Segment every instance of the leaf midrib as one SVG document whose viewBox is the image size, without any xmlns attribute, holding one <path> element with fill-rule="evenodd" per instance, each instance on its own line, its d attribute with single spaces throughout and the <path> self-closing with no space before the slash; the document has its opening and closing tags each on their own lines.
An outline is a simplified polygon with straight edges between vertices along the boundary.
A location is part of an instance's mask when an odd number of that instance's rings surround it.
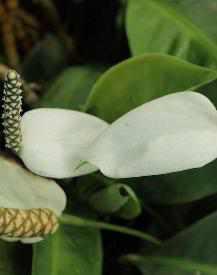
<svg viewBox="0 0 217 275">
<path fill-rule="evenodd" d="M 185 32 L 191 37 L 193 38 L 200 44 L 211 51 L 212 54 L 216 61 L 217 61 L 217 45 L 203 32 L 201 32 L 199 28 L 192 23 L 186 18 L 181 15 L 171 7 L 170 6 L 166 4 L 158 3 L 157 4 L 155 0 L 149 0 L 144 4 L 148 5 L 157 10 L 162 14 L 167 17 L 173 18 L 171 19 L 176 22 L 176 24 L 180 26 L 183 30 Z"/>
</svg>

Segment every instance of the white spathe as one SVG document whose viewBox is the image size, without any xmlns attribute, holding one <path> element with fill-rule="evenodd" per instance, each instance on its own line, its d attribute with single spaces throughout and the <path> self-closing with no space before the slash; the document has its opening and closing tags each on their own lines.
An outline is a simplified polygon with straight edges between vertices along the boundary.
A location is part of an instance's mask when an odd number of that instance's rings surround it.
<svg viewBox="0 0 217 275">
<path fill-rule="evenodd" d="M 88 157 L 86 151 L 84 155 L 88 161 L 100 169 L 103 174 L 112 178 L 120 178 L 135 177 L 164 174 L 203 166 L 213 160 L 217 157 L 217 112 L 213 104 L 204 96 L 198 93 L 187 91 L 165 96 L 145 104 L 131 111 L 124 115 L 116 121 L 101 134 L 89 148 Z"/>
<path fill-rule="evenodd" d="M 207 97 L 195 92 L 185 91 L 165 96 L 142 105 L 126 114 L 110 125 L 98 118 L 81 112 L 58 109 L 37 109 L 26 113 L 21 119 L 22 143 L 19 155 L 29 169 L 35 173 L 46 177 L 61 178 L 74 177 L 90 173 L 100 169 L 104 175 L 114 178 L 121 178 L 145 176 L 162 174 L 200 167 L 214 160 L 217 156 L 217 112 L 214 106 Z"/>
<path fill-rule="evenodd" d="M 64 191 L 52 180 L 41 177 L 33 174 L 14 161 L 1 156 L 0 159 L 0 172 L 1 178 L 0 185 L 1 189 L 0 196 L 0 207 L 5 208 L 27 209 L 36 208 L 48 208 L 52 210 L 57 216 L 60 216 L 66 205 L 66 197 Z M 35 242 L 41 240 L 41 238 L 30 238 L 24 239 L 20 238 L 4 238 L 2 239 L 12 240 L 10 241 L 20 240 L 23 242 Z"/>
<path fill-rule="evenodd" d="M 100 119 L 91 115 L 75 111 L 59 109 L 41 108 L 25 113 L 21 120 L 22 142 L 19 154 L 25 165 L 33 172 L 42 176 L 56 178 L 63 178 L 79 176 L 93 172 L 98 168 L 83 161 L 82 156 L 93 142 L 98 135 L 108 127 L 107 123 Z"/>
</svg>

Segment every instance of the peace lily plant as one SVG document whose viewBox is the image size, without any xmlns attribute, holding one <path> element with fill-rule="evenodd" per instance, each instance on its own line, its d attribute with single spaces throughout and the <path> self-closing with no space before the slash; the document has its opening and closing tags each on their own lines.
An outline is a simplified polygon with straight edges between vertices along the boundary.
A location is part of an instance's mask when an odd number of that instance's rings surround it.
<svg viewBox="0 0 217 275">
<path fill-rule="evenodd" d="M 0 173 L 5 174 L 4 170 L 7 166 L 11 173 L 4 176 L 4 180 L 2 184 L 0 218 L 0 235 L 7 240 L 20 240 L 24 242 L 33 242 L 41 240 L 45 235 L 55 232 L 58 225 L 58 219 L 65 207 L 66 199 L 64 192 L 53 180 L 45 178 L 67 178 L 80 176 L 100 170 L 105 176 L 113 178 L 120 178 L 137 177 L 169 173 L 203 166 L 216 158 L 217 154 L 217 112 L 212 103 L 204 96 L 198 93 L 189 91 L 181 92 L 165 96 L 142 105 L 127 113 L 110 125 L 106 122 L 94 116 L 76 111 L 58 109 L 42 108 L 26 112 L 21 118 L 22 90 L 20 76 L 14 71 L 9 71 L 6 78 L 4 91 L 3 120 L 6 147 L 15 152 L 20 158 L 28 169 L 37 175 L 31 175 L 30 181 L 30 172 L 19 166 L 14 167 L 12 163 L 5 159 L 0 166 Z M 17 177 L 19 184 L 14 183 L 13 179 Z M 22 180 L 18 179 L 22 174 Z"/>
</svg>

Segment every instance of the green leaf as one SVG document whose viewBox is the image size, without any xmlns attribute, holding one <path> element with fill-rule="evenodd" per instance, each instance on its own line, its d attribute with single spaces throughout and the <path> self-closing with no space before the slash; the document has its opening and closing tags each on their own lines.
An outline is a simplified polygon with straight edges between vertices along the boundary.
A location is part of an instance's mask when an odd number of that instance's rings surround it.
<svg viewBox="0 0 217 275">
<path fill-rule="evenodd" d="M 185 203 L 200 199 L 207 196 L 217 193 L 216 175 L 217 167 L 217 159 L 209 164 L 204 167 L 197 169 L 193 169 L 181 172 L 173 173 L 170 174 L 143 179 L 139 179 L 136 181 L 131 181 L 131 185 L 142 201 L 147 202 L 164 204 Z"/>
<path fill-rule="evenodd" d="M 102 75 L 98 81 L 96 82 L 88 99 L 85 110 L 90 113 L 95 115 L 109 122 L 112 122 L 128 111 L 148 101 L 170 93 L 190 89 L 196 89 L 196 88 L 212 81 L 217 78 L 217 73 L 214 71 L 200 67 L 170 56 L 157 54 L 150 54 L 129 59 L 115 66 Z"/>
<path fill-rule="evenodd" d="M 215 212 L 190 227 L 168 241 L 159 249 L 152 251 L 151 255 L 129 255 L 124 259 L 137 266 L 140 270 L 142 274 L 146 275 L 150 274 L 155 275 L 173 275 L 171 274 L 180 275 L 213 275 L 217 274 L 217 239 L 216 235 L 217 227 L 217 212 Z"/>
<path fill-rule="evenodd" d="M 154 52 L 165 53 L 183 58 L 193 63 L 209 67 L 217 67 L 217 32 L 215 27 L 217 23 L 216 11 L 217 1 L 215 0 L 196 0 L 148 0 L 150 1 L 142 0 L 130 0 L 129 2 L 127 16 L 127 30 L 130 46 L 133 54 L 137 55 L 145 53 L 150 53 Z"/>
<path fill-rule="evenodd" d="M 29 251 L 29 247 L 25 246 L 25 247 L 18 243 L 11 243 L 0 240 L 0 275 L 25 275 L 29 274 L 29 269 L 31 261 L 30 257 L 28 257 L 28 253 L 31 256 L 31 251 Z"/>
<path fill-rule="evenodd" d="M 102 267 L 102 256 L 101 239 L 98 230 L 86 228 L 74 227 L 66 225 L 61 225 L 60 229 L 51 237 L 41 242 L 34 245 L 33 265 L 32 270 L 32 275 L 100 275 Z"/>
<path fill-rule="evenodd" d="M 54 81 L 49 89 L 45 92 L 43 97 L 37 105 L 40 107 L 54 107 L 78 110 L 84 103 L 92 87 L 96 80 L 102 72 L 102 68 L 91 66 L 74 66 L 76 67 L 71 67 L 63 71 L 58 78 Z"/>
<path fill-rule="evenodd" d="M 146 275 L 152 274 L 153 275 L 209 275 L 216 275 L 217 273 L 217 265 L 212 265 L 202 264 L 192 261 L 185 260 L 178 258 L 172 257 L 174 258 L 162 257 L 145 257 L 134 255 L 130 255 L 124 259 L 126 260 L 138 268 L 141 272 L 141 274 Z"/>
</svg>

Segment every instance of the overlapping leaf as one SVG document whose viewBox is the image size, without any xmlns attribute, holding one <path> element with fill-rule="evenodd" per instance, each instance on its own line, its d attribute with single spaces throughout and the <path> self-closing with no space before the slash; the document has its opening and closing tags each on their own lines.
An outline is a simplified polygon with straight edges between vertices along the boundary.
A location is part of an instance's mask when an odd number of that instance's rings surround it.
<svg viewBox="0 0 217 275">
<path fill-rule="evenodd" d="M 133 54 L 136 55 L 146 53 L 154 53 L 152 52 L 165 53 L 177 56 L 199 65 L 210 67 L 217 67 L 217 34 L 215 26 L 217 25 L 216 12 L 217 0 L 207 0 L 209 1 L 200 0 L 196 1 L 192 0 L 179 0 L 175 1 L 171 0 L 153 0 L 147 1 L 145 0 L 129 1 L 127 16 L 127 30 L 130 46 Z"/>
<path fill-rule="evenodd" d="M 180 233 L 176 236 L 165 243 L 162 248 L 151 252 L 151 254 L 142 256 L 132 255 L 126 257 L 127 261 L 137 266 L 143 275 L 147 275 L 151 274 L 156 275 L 174 275 L 172 274 L 181 275 L 212 275 L 217 274 L 217 264 L 216 266 L 217 258 L 216 259 L 217 251 L 217 241 L 216 237 L 217 223 L 217 215 L 216 212 L 211 215 L 203 219 L 186 230 Z"/>
<path fill-rule="evenodd" d="M 94 229 L 89 229 L 77 227 L 74 228 L 70 226 L 62 226 L 57 233 L 48 239 L 38 244 L 34 245 L 34 250 L 32 271 L 32 275 L 93 275 L 101 275 L 101 271 L 102 267 L 101 265 L 102 259 L 101 242 L 100 235 L 98 231 Z"/>
</svg>

